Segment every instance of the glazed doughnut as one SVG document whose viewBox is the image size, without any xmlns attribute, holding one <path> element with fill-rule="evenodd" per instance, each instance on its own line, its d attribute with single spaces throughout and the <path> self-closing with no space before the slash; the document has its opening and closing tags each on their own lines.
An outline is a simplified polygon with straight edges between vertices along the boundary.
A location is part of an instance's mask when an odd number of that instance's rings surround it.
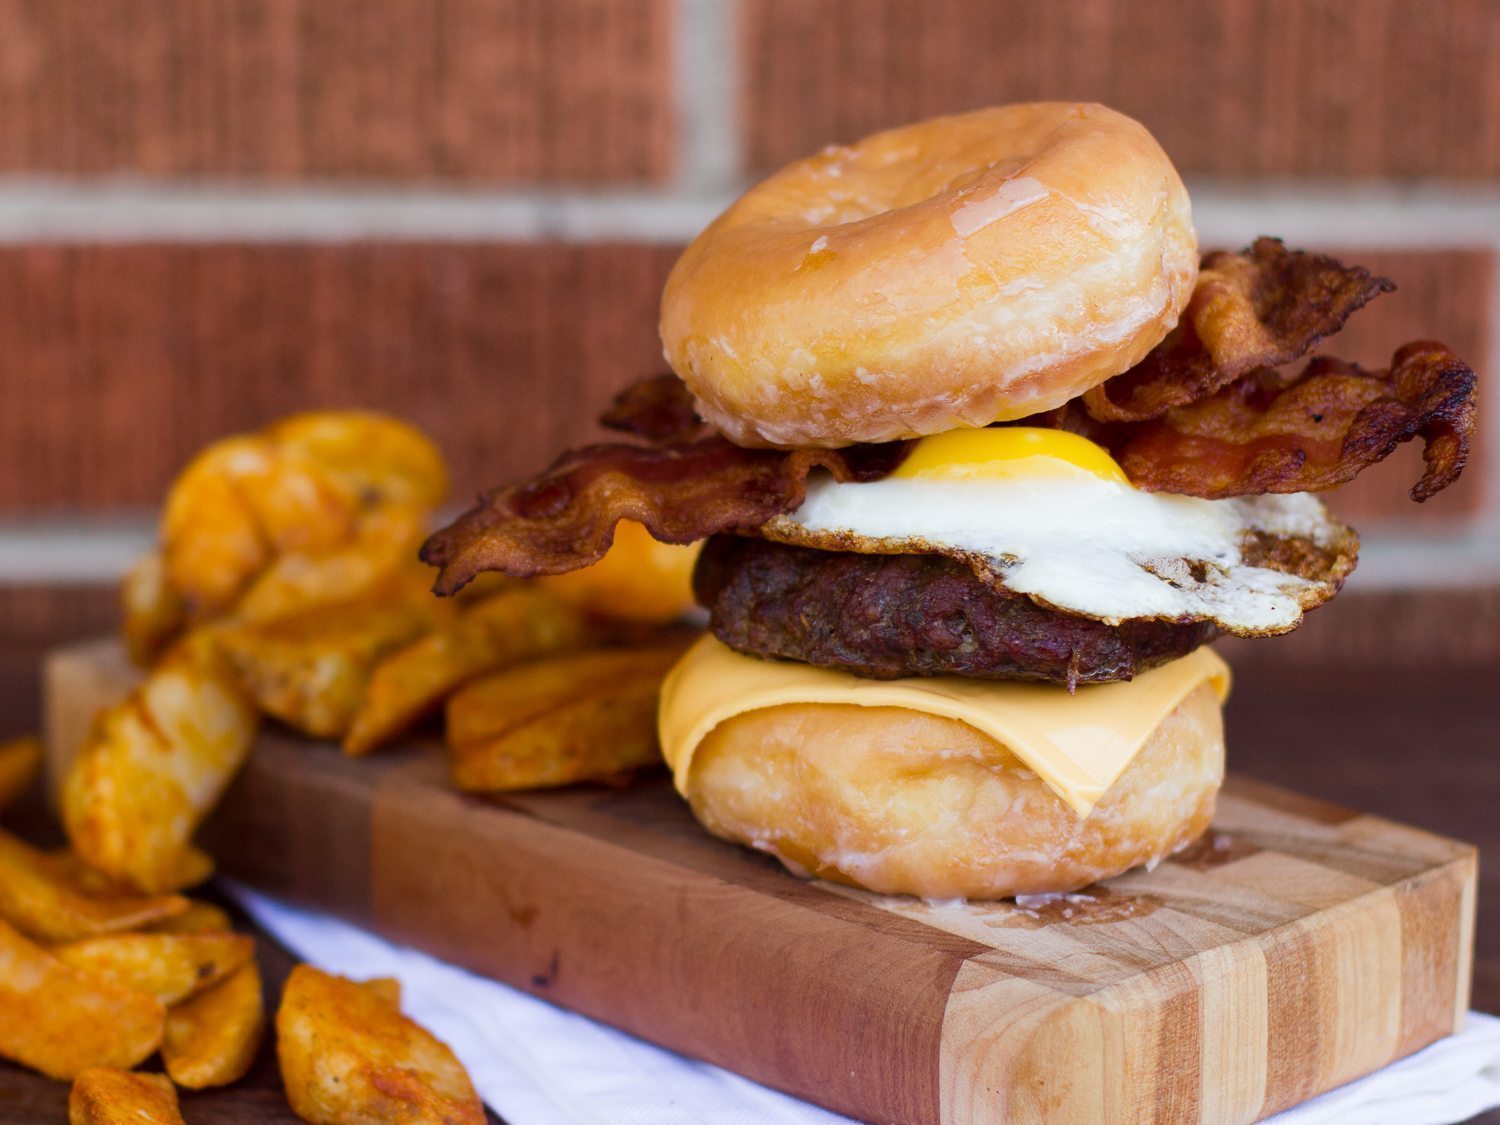
<svg viewBox="0 0 1500 1125">
<path fill-rule="evenodd" d="M 691 243 L 672 270 L 662 300 L 660 330 L 668 362 L 693 390 L 704 417 L 741 445 L 798 447 L 885 441 L 1017 418 L 1057 406 L 1138 362 L 1175 324 L 1196 278 L 1198 254 L 1186 190 L 1165 153 L 1140 123 L 1098 104 L 1034 103 L 989 108 L 894 129 L 793 163 L 749 190 Z"/>
<path fill-rule="evenodd" d="M 1207 829 L 1224 772 L 1222 713 L 1212 686 L 1200 683 L 1162 722 L 1086 819 L 1081 819 L 1005 747 L 963 722 L 896 707 L 794 704 L 746 712 L 718 725 L 697 748 L 686 791 L 696 817 L 713 833 L 772 854 L 791 870 L 890 894 L 909 894 L 931 899 L 995 899 L 1020 894 L 1074 890 L 1176 852 Z"/>
</svg>

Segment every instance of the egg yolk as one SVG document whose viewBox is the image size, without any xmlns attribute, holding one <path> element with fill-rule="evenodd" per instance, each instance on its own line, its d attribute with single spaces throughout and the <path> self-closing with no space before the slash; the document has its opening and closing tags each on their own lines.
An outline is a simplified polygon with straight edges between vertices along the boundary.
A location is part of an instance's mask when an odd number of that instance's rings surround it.
<svg viewBox="0 0 1500 1125">
<path fill-rule="evenodd" d="M 1128 478 L 1115 460 L 1100 445 L 1067 431 L 1035 427 L 999 427 L 993 428 L 954 430 L 921 438 L 892 477 L 899 479 L 995 479 L 1086 474 L 1108 481 L 1128 484 Z"/>
</svg>

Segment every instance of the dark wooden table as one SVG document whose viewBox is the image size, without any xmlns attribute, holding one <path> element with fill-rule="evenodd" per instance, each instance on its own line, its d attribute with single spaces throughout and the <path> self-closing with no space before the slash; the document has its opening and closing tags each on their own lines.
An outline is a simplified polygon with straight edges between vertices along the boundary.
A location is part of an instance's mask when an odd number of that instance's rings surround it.
<svg viewBox="0 0 1500 1125">
<path fill-rule="evenodd" d="M 1500 856 L 1500 745 L 1500 679 L 1493 668 L 1381 674 L 1330 666 L 1310 675 L 1304 666 L 1288 669 L 1257 663 L 1240 670 L 1227 714 L 1231 763 L 1236 771 L 1480 844 L 1487 856 Z M 191 1123 L 293 1122 L 282 1096 L 273 1055 L 268 1046 L 248 1078 L 228 1090 L 183 1094 L 184 1114 Z M 1479 1009 L 1500 1012 L 1500 861 L 1482 865 L 1474 1001 Z M 0 1062 L 0 1124 L 64 1121 L 67 1088 Z M 14 660 L 0 666 L 0 736 L 36 727 L 35 679 L 31 668 Z M 268 1011 L 291 964 L 290 956 L 261 934 L 261 957 L 267 980 Z M 1500 1125 L 1500 1112 L 1474 1119 Z"/>
</svg>

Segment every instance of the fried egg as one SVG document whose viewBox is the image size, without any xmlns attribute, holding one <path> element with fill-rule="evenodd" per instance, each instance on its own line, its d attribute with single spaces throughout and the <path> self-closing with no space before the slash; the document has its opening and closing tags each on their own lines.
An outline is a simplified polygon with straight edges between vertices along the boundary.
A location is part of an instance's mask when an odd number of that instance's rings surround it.
<svg viewBox="0 0 1500 1125">
<path fill-rule="evenodd" d="M 824 474 L 813 478 L 802 506 L 763 527 L 765 537 L 794 544 L 865 553 L 933 553 L 960 559 L 997 585 L 1050 607 L 1115 624 L 1134 617 L 1209 622 L 1240 636 L 1285 632 L 1299 625 L 1304 611 L 1332 597 L 1354 564 L 1358 540 L 1310 494 L 1248 496 L 1216 501 L 1137 490 L 1105 449 L 1079 435 L 1045 428 L 1002 427 L 952 431 L 919 439 L 899 470 L 876 482 L 839 482 Z"/>
</svg>

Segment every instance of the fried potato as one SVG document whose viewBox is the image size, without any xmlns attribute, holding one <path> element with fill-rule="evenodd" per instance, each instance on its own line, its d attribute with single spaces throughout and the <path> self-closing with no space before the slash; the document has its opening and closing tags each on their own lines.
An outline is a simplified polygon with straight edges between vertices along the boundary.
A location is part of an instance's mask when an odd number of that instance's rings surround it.
<svg viewBox="0 0 1500 1125">
<path fill-rule="evenodd" d="M 181 913 L 149 926 L 150 932 L 183 934 L 233 932 L 233 925 L 228 913 L 216 905 L 198 900 L 187 900 L 187 908 Z"/>
<path fill-rule="evenodd" d="M 0 922 L 0 1055 L 58 1079 L 68 1079 L 91 1066 L 133 1067 L 158 1049 L 163 1035 L 166 1008 L 155 998 L 108 981 L 68 965 L 6 923 Z"/>
<path fill-rule="evenodd" d="M 60 857 L 41 852 L 0 830 L 0 918 L 34 939 L 46 941 L 65 941 L 127 930 L 163 921 L 186 911 L 188 901 L 174 894 L 144 897 L 137 893 L 99 885 L 89 887 L 74 875 L 70 857 Z"/>
<path fill-rule="evenodd" d="M 168 579 L 164 558 L 160 552 L 153 552 L 141 557 L 128 571 L 122 584 L 121 595 L 124 637 L 130 658 L 137 666 L 148 667 L 185 628 L 187 612 L 182 596 Z"/>
<path fill-rule="evenodd" d="M 364 595 L 377 586 L 401 575 L 414 576 L 414 584 L 431 587 L 430 572 L 416 563 L 416 552 L 426 530 L 426 512 L 417 509 L 391 508 L 372 513 L 351 543 L 320 555 L 293 553 L 280 556 L 255 579 L 235 606 L 233 617 L 236 622 L 267 622 Z"/>
<path fill-rule="evenodd" d="M 475 683 L 449 701 L 447 736 L 455 785 L 470 791 L 496 791 L 557 786 L 606 777 L 660 762 L 655 716 L 661 680 L 682 650 L 674 646 L 645 649 L 598 650 L 553 658 L 502 672 Z"/>
<path fill-rule="evenodd" d="M 314 459 L 300 451 L 285 448 L 273 441 L 272 456 L 249 467 L 237 479 L 239 490 L 273 556 L 289 552 L 315 553 L 329 550 L 353 538 L 364 500 L 354 488 L 336 478 Z"/>
<path fill-rule="evenodd" d="M 456 608 L 403 576 L 374 589 L 361 598 L 313 608 L 305 612 L 270 621 L 227 627 L 219 636 L 220 644 L 243 683 L 262 710 L 313 737 L 339 738 L 350 728 L 375 667 L 387 656 L 454 618 Z"/>
<path fill-rule="evenodd" d="M 401 984 L 396 978 L 381 977 L 383 978 L 372 978 L 358 982 L 359 986 L 371 992 L 388 1005 L 399 1009 L 401 1001 Z"/>
<path fill-rule="evenodd" d="M 459 618 L 386 658 L 373 672 L 358 711 L 343 744 L 345 752 L 359 756 L 398 735 L 435 708 L 455 690 L 485 672 L 577 646 L 587 638 L 588 628 L 579 612 L 529 586 L 513 586 L 492 597 L 461 608 Z"/>
<path fill-rule="evenodd" d="M 418 431 L 393 419 L 365 412 L 319 412 L 291 417 L 256 435 L 232 437 L 209 446 L 192 461 L 173 484 L 163 509 L 160 562 L 142 561 L 125 585 L 127 635 L 134 653 L 146 658 L 176 632 L 173 625 L 205 623 L 235 611 L 248 591 L 257 590 L 255 619 L 265 619 L 268 603 L 300 600 L 293 608 L 306 608 L 309 582 L 267 575 L 288 554 L 315 561 L 352 545 L 360 548 L 343 569 L 373 561 L 375 571 L 383 571 L 381 546 L 391 540 L 388 513 L 400 509 L 396 524 L 416 526 L 416 538 L 447 489 L 447 471 L 436 448 Z M 358 591 L 343 586 L 338 596 L 347 597 Z M 404 544 L 408 558 L 415 543 Z"/>
<path fill-rule="evenodd" d="M 258 728 L 259 717 L 209 637 L 199 633 L 174 649 L 128 698 L 103 713 L 64 782 L 62 793 L 63 820 L 74 849 L 90 865 L 147 891 L 175 889 L 207 876 L 212 864 L 188 845 L 189 838 L 243 763 Z"/>
<path fill-rule="evenodd" d="M 12 804 L 22 796 L 35 781 L 40 772 L 43 756 L 42 744 L 36 736 L 28 735 L 0 743 L 0 811 Z"/>
<path fill-rule="evenodd" d="M 281 448 L 298 452 L 313 460 L 364 498 L 367 505 L 388 504 L 433 508 L 442 503 L 448 493 L 448 476 L 443 458 L 433 443 L 415 428 L 387 416 L 369 412 L 345 411 L 305 413 L 288 417 L 265 431 L 267 438 Z"/>
<path fill-rule="evenodd" d="M 605 617 L 650 623 L 666 623 L 676 619 L 696 606 L 690 579 L 702 544 L 682 545 L 659 543 L 640 523 L 624 519 L 617 524 L 613 543 L 602 560 L 577 570 L 536 579 L 537 584 L 551 594 L 590 613 Z"/>
<path fill-rule="evenodd" d="M 235 437 L 211 445 L 191 461 L 171 487 L 164 505 L 161 527 L 163 565 L 167 581 L 177 591 L 191 620 L 200 621 L 228 610 L 251 579 L 272 560 L 272 550 L 243 491 L 241 482 L 248 476 L 265 473 L 276 453 L 270 443 L 259 437 Z"/>
<path fill-rule="evenodd" d="M 253 958 L 214 985 L 169 1009 L 160 1052 L 169 1075 L 179 1085 L 192 1090 L 232 1083 L 245 1074 L 251 1066 L 263 1034 L 265 1022 L 261 978 Z"/>
<path fill-rule="evenodd" d="M 276 1018 L 277 1052 L 288 1099 L 296 1114 L 313 1123 L 424 1121 L 454 1123 L 485 1121 L 484 1109 L 463 1067 L 447 1046 L 406 1016 L 388 999 L 388 987 L 373 988 L 299 964 L 288 978 Z"/>
<path fill-rule="evenodd" d="M 211 856 L 189 843 L 183 849 L 175 866 L 162 872 L 159 892 L 173 892 L 196 888 L 209 880 L 214 873 L 215 865 Z M 209 807 L 217 803 L 217 797 Z"/>
<path fill-rule="evenodd" d="M 133 990 L 153 996 L 166 1005 L 175 1004 L 223 979 L 252 958 L 255 946 L 251 937 L 231 932 L 209 933 L 157 933 L 112 934 L 53 946 L 52 953 L 67 964 Z"/>
<path fill-rule="evenodd" d="M 159 1074 L 135 1072 L 109 1067 L 91 1067 L 78 1074 L 74 1081 L 69 1100 L 69 1125 L 172 1125 L 183 1122 L 176 1091 L 169 1078 Z"/>
</svg>

